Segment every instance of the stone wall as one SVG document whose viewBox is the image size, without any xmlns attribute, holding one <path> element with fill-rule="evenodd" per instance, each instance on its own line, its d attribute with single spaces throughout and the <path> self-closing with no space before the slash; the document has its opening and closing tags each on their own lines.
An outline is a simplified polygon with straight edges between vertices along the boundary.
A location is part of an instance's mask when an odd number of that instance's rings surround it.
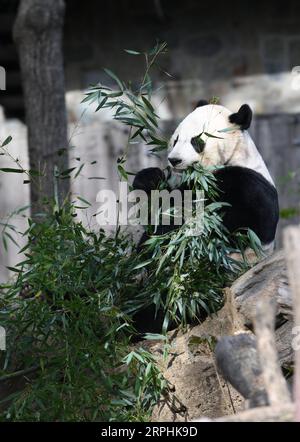
<svg viewBox="0 0 300 442">
<path fill-rule="evenodd" d="M 92 83 L 111 80 L 103 73 L 104 66 L 112 69 L 124 80 L 136 82 L 140 79 L 143 69 L 143 59 L 129 55 L 123 50 L 129 48 L 143 51 L 152 48 L 156 40 L 167 41 L 169 51 L 161 60 L 160 68 L 155 70 L 154 77 L 156 88 L 168 81 L 166 91 L 172 111 L 176 118 L 180 118 L 188 112 L 197 99 L 219 96 L 224 104 L 233 110 L 244 102 L 248 102 L 257 113 L 300 112 L 300 87 L 292 88 L 291 68 L 300 65 L 300 2 L 296 0 L 253 0 L 217 2 L 183 0 L 90 0 L 86 3 L 79 0 L 66 0 L 64 51 L 67 90 L 80 90 Z M 23 106 L 18 61 L 11 34 L 18 0 L 0 0 L 0 64 L 7 69 L 7 92 L 0 95 L 0 101 L 10 117 L 21 116 Z M 171 76 L 164 75 L 166 70 Z"/>
<path fill-rule="evenodd" d="M 217 96 L 221 98 L 222 103 L 233 110 L 244 102 L 248 102 L 254 109 L 256 113 L 300 112 L 300 87 L 291 87 L 293 78 L 290 74 L 292 67 L 300 65 L 300 3 L 296 0 L 261 0 L 261 2 L 229 0 L 225 2 L 204 2 L 196 0 L 149 0 L 89 1 L 89 8 L 79 0 L 67 1 L 65 36 L 65 57 L 67 89 L 82 89 L 92 82 L 102 81 L 110 82 L 101 68 L 108 67 L 125 80 L 138 81 L 142 73 L 143 60 L 139 57 L 126 54 L 124 48 L 143 50 L 151 48 L 157 39 L 168 42 L 169 51 L 161 60 L 161 69 L 154 70 L 154 78 L 158 86 L 167 81 L 165 91 L 174 117 L 179 118 L 188 113 L 196 99 Z M 172 77 L 165 76 L 164 71 L 168 72 Z"/>
</svg>

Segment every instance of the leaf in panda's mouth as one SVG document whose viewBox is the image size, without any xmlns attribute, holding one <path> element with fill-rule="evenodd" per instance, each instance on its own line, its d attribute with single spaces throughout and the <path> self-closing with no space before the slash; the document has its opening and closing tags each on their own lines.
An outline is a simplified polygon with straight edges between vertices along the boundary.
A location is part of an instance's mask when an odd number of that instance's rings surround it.
<svg viewBox="0 0 300 442">
<path fill-rule="evenodd" d="M 224 139 L 221 137 L 219 137 L 206 132 L 203 133 L 209 138 L 211 138 Z"/>
<path fill-rule="evenodd" d="M 173 173 L 180 174 L 182 174 L 185 169 L 182 169 L 174 167 L 173 170 L 172 168 Z"/>
<path fill-rule="evenodd" d="M 237 129 L 232 127 L 228 127 L 220 130 L 218 130 L 219 133 L 223 133 L 235 131 Z"/>
</svg>

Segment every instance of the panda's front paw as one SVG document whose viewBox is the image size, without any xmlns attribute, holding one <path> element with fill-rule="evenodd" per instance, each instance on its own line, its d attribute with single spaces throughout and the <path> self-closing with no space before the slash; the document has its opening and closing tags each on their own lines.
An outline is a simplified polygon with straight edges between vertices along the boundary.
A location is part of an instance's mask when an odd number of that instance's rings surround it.
<svg viewBox="0 0 300 442">
<path fill-rule="evenodd" d="M 155 167 L 151 167 L 142 170 L 136 174 L 136 175 L 133 182 L 133 189 L 136 190 L 143 190 L 148 193 L 149 192 L 158 188 L 160 183 L 165 180 L 164 172 L 160 169 Z"/>
</svg>

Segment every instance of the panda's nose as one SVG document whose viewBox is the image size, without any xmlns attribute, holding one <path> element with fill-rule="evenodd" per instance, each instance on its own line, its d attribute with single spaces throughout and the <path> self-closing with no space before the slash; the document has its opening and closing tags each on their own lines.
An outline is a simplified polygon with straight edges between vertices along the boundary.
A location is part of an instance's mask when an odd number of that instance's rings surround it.
<svg viewBox="0 0 300 442">
<path fill-rule="evenodd" d="M 169 160 L 173 167 L 174 167 L 180 164 L 181 163 L 181 159 L 177 158 L 169 158 Z"/>
</svg>

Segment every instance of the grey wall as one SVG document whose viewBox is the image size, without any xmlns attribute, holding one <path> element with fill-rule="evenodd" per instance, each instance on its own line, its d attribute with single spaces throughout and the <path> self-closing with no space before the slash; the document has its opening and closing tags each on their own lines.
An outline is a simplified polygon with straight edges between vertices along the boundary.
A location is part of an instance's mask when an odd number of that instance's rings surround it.
<svg viewBox="0 0 300 442">
<path fill-rule="evenodd" d="M 180 118 L 188 112 L 197 99 L 219 96 L 224 104 L 233 110 L 243 101 L 248 101 L 257 113 L 300 112 L 300 86 L 297 91 L 291 89 L 290 73 L 293 66 L 300 66 L 300 0 L 254 0 L 216 2 L 193 0 L 89 0 L 85 2 L 78 0 L 66 0 L 64 47 L 66 82 L 66 90 L 81 90 L 91 83 L 102 81 L 109 83 L 110 79 L 103 73 L 103 66 L 113 70 L 123 79 L 135 83 L 142 76 L 144 62 L 138 57 L 131 57 L 122 50 L 128 48 L 141 50 L 151 49 L 156 40 L 166 41 L 170 51 L 161 59 L 160 68 L 154 71 L 153 76 L 157 86 L 166 81 L 170 106 L 175 116 Z M 0 62 L 7 70 L 7 92 L 0 95 L 0 104 L 6 108 L 6 113 L 11 117 L 23 117 L 23 106 L 18 61 L 11 34 L 17 4 L 16 0 L 0 0 Z M 171 77 L 166 77 L 164 71 L 170 72 Z"/>
<path fill-rule="evenodd" d="M 275 181 L 279 194 L 280 210 L 294 208 L 299 214 L 288 219 L 281 218 L 279 225 L 277 237 L 278 239 L 278 245 L 281 245 L 282 228 L 286 225 L 292 223 L 299 223 L 300 203 L 300 115 L 273 114 L 260 116 L 255 118 L 250 131 Z"/>
<path fill-rule="evenodd" d="M 170 52 L 161 60 L 161 70 L 157 70 L 154 76 L 157 81 L 166 81 L 163 69 L 172 74 L 172 81 L 198 80 L 202 85 L 197 92 L 202 93 L 207 97 L 218 94 L 222 99 L 228 92 L 228 88 L 234 90 L 239 89 L 241 78 L 263 75 L 274 75 L 290 71 L 293 66 L 300 65 L 300 2 L 296 0 L 262 0 L 258 2 L 252 0 L 216 2 L 192 0 L 135 0 L 101 1 L 91 0 L 87 3 L 77 0 L 67 0 L 67 7 L 65 31 L 65 56 L 67 89 L 79 89 L 84 87 L 91 81 L 106 78 L 101 71 L 102 67 L 108 67 L 114 70 L 125 80 L 137 80 L 141 74 L 142 70 L 139 57 L 129 57 L 122 49 L 127 48 L 142 50 L 151 48 L 157 39 L 167 41 Z M 275 98 L 279 99 L 280 94 L 277 90 Z M 265 112 L 262 105 L 258 111 Z M 280 110 L 273 107 L 272 112 Z M 190 100 L 196 99 L 195 94 Z"/>
<path fill-rule="evenodd" d="M 162 64 L 177 80 L 197 78 L 209 83 L 214 79 L 230 79 L 237 76 L 265 73 L 276 73 L 288 70 L 300 62 L 300 37 L 299 33 L 300 13 L 300 3 L 296 0 L 262 0 L 258 2 L 251 0 L 228 0 L 224 2 L 215 2 L 192 0 L 122 0 L 114 1 L 108 0 L 83 2 L 79 0 L 67 0 L 67 7 L 65 33 L 65 47 L 68 87 L 72 89 L 83 86 L 84 75 L 87 71 L 105 66 L 117 69 L 122 77 L 133 80 L 138 77 L 140 70 L 138 59 L 128 60 L 127 54 L 121 52 L 123 48 L 133 48 L 143 50 L 152 47 L 156 39 L 165 40 L 169 45 L 170 53 Z M 157 71 L 157 78 L 162 78 L 164 73 Z"/>
</svg>

